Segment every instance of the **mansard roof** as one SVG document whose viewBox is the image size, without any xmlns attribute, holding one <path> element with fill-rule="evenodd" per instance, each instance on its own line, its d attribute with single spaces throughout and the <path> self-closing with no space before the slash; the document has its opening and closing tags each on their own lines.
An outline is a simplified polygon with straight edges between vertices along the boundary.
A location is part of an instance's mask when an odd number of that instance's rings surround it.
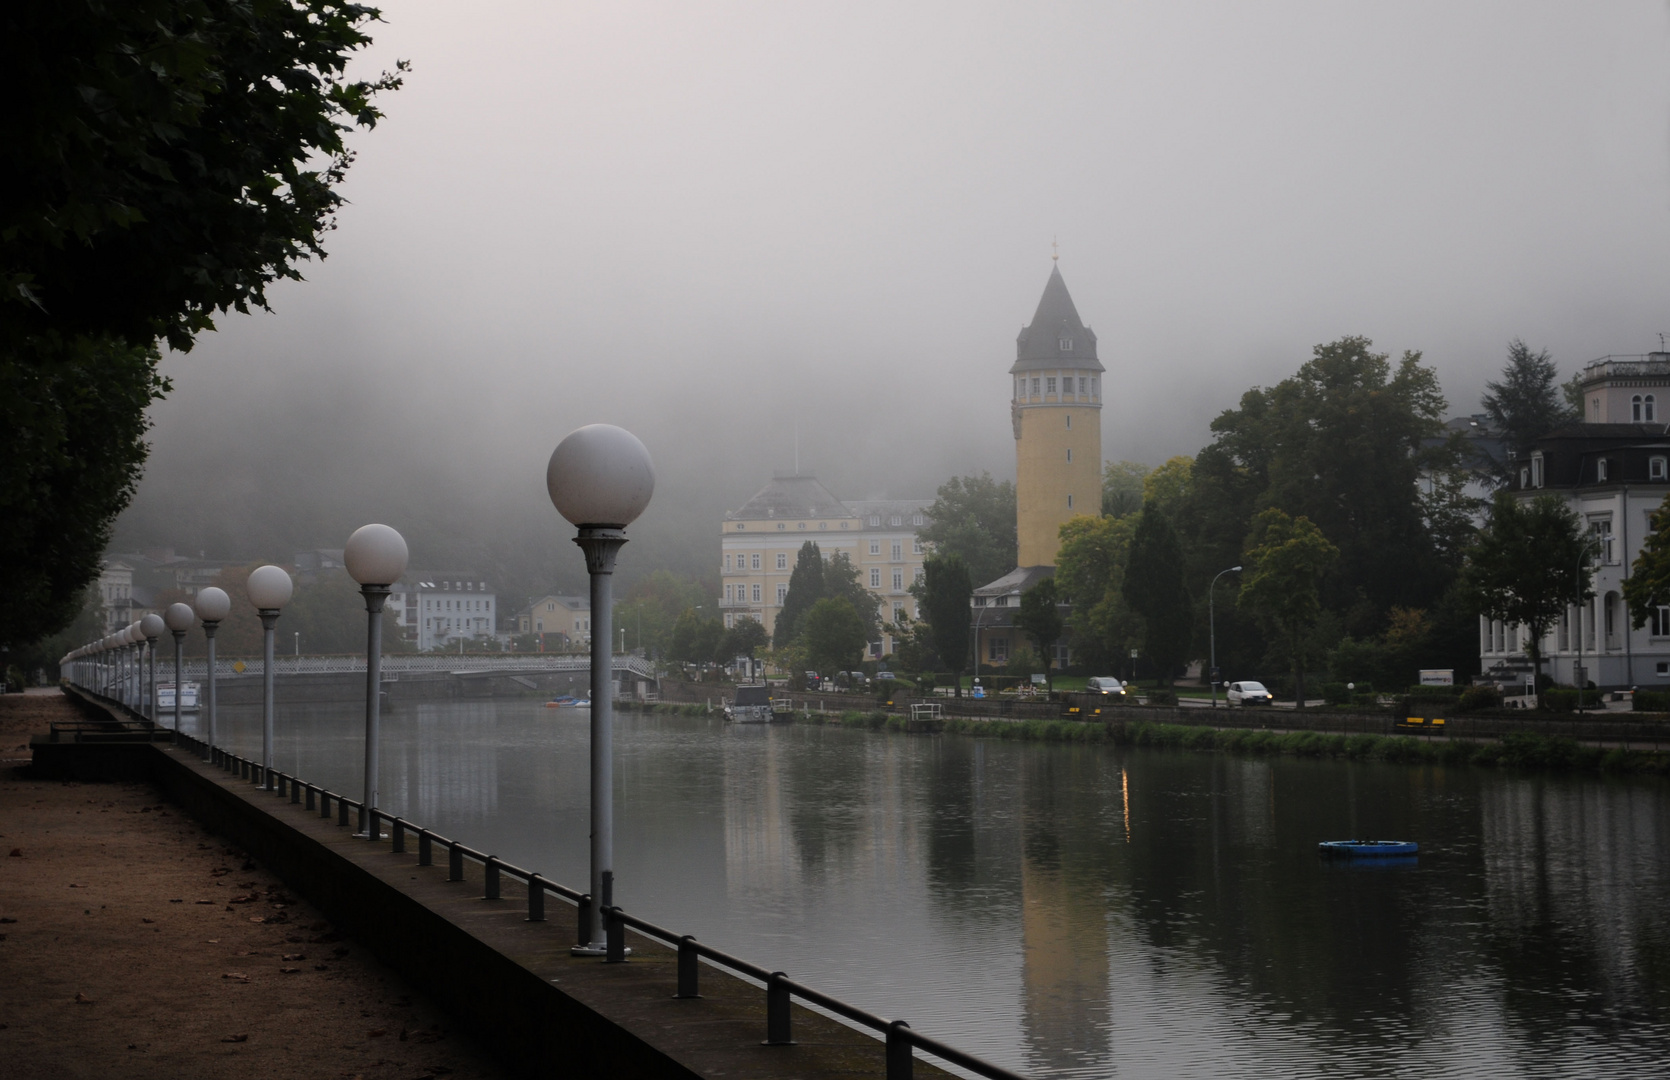
<svg viewBox="0 0 1670 1080">
<path fill-rule="evenodd" d="M 1052 270 L 1031 323 L 1021 331 L 1017 339 L 1017 360 L 1010 373 L 1053 368 L 1071 368 L 1100 372 L 1105 370 L 1097 358 L 1097 339 L 1093 331 L 1082 322 L 1057 265 Z"/>
<path fill-rule="evenodd" d="M 777 520 L 850 518 L 854 514 L 812 475 L 777 476 L 757 492 L 739 509 L 727 515 L 730 520 Z"/>
</svg>

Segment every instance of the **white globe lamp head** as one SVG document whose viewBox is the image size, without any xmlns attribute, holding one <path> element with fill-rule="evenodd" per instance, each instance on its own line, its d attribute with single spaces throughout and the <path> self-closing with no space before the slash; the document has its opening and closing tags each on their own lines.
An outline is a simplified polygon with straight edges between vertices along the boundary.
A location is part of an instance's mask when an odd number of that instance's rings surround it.
<svg viewBox="0 0 1670 1080">
<path fill-rule="evenodd" d="M 258 610 L 279 610 L 291 599 L 293 592 L 293 581 L 282 568 L 268 564 L 257 568 L 249 576 L 246 588 L 249 599 Z"/>
<path fill-rule="evenodd" d="M 141 631 L 146 638 L 153 642 L 160 637 L 167 627 L 162 617 L 154 613 L 150 613 L 140 620 Z"/>
<path fill-rule="evenodd" d="M 381 524 L 368 524 L 357 529 L 349 538 L 344 549 L 344 562 L 351 577 L 362 586 L 388 586 L 398 581 L 405 571 L 408 559 L 408 547 L 400 533 L 391 527 Z"/>
<path fill-rule="evenodd" d="M 137 644 L 142 637 L 138 621 L 127 626 L 123 632 L 124 644 L 129 645 Z"/>
<path fill-rule="evenodd" d="M 231 610 L 231 600 L 227 593 L 220 588 L 211 586 L 199 590 L 194 599 L 194 606 L 197 617 L 204 622 L 218 622 L 227 618 Z"/>
<path fill-rule="evenodd" d="M 175 633 L 182 633 L 192 628 L 195 622 L 195 614 L 190 606 L 184 603 L 179 602 L 170 604 L 163 614 L 163 620 L 166 625 L 167 629 Z"/>
<path fill-rule="evenodd" d="M 560 442 L 549 460 L 546 485 L 552 502 L 565 519 L 576 526 L 624 528 L 645 510 L 654 491 L 654 470 L 648 451 L 633 434 L 613 425 L 593 424 L 574 430 Z"/>
</svg>

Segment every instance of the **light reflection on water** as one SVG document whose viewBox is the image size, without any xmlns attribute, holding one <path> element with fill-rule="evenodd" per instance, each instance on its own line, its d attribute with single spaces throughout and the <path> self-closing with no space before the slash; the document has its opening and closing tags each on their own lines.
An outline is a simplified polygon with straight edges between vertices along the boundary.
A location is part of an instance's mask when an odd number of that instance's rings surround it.
<svg viewBox="0 0 1670 1080">
<path fill-rule="evenodd" d="M 1272 760 L 867 733 L 813 726 L 727 727 L 717 719 L 619 715 L 616 728 L 616 896 L 625 907 L 1006 1065 L 1039 1075 L 1147 1077 L 1286 1076 L 1662 1076 L 1670 1054 L 1670 795 L 1663 784 L 1496 774 L 1490 771 Z M 403 704 L 384 718 L 383 808 L 573 886 L 587 879 L 587 713 L 518 702 Z M 351 706 L 279 706 L 278 766 L 357 798 L 364 722 Z M 1315 841 L 1351 835 L 1418 839 L 1423 854 L 1411 864 L 1370 868 L 1319 861 Z M 259 712 L 241 708 L 222 715 L 223 746 L 242 755 L 259 753 Z"/>
</svg>

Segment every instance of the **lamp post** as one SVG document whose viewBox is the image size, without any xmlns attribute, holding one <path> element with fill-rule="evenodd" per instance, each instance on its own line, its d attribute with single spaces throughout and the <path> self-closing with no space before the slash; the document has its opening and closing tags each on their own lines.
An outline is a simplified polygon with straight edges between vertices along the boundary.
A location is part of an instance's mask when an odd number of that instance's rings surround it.
<svg viewBox="0 0 1670 1080">
<path fill-rule="evenodd" d="M 149 674 L 149 687 L 147 716 L 154 725 L 159 711 L 156 675 L 156 654 L 157 642 L 166 626 L 162 617 L 154 613 L 149 613 L 140 622 L 141 630 L 146 638 Z"/>
<path fill-rule="evenodd" d="M 1581 573 L 1583 564 L 1591 558 L 1592 548 L 1589 543 L 1585 543 L 1575 568 L 1576 604 L 1576 659 L 1574 671 L 1574 679 L 1578 692 L 1576 711 L 1581 713 L 1583 709 L 1583 699 L 1586 680 L 1582 666 L 1582 645 L 1584 585 Z M 1533 687 L 1537 685 L 1538 672 L 1533 671 Z"/>
<path fill-rule="evenodd" d="M 195 621 L 195 614 L 191 607 L 183 603 L 173 603 L 163 613 L 163 620 L 174 639 L 174 682 L 175 688 L 174 711 L 174 729 L 177 734 L 180 729 L 184 691 L 182 665 L 182 652 L 185 633 L 192 627 Z"/>
<path fill-rule="evenodd" d="M 590 882 L 592 900 L 580 932 L 584 942 L 572 950 L 577 955 L 608 955 L 599 912 L 612 908 L 612 703 L 610 698 L 612 629 L 611 584 L 616 555 L 627 540 L 623 530 L 644 511 L 654 490 L 654 470 L 647 450 L 633 434 L 613 425 L 595 424 L 576 429 L 558 444 L 547 466 L 547 489 L 554 506 L 578 530 L 575 542 L 584 551 L 590 580 L 591 621 L 590 792 L 591 823 Z"/>
<path fill-rule="evenodd" d="M 125 696 L 130 708 L 137 710 L 142 707 L 140 682 L 142 666 L 141 648 L 144 638 L 137 620 L 126 628 L 124 634 L 128 648 L 124 650 L 124 658 L 128 671 L 125 687 Z"/>
<path fill-rule="evenodd" d="M 263 628 L 263 764 L 260 782 L 269 789 L 273 788 L 274 745 L 274 628 L 282 608 L 293 595 L 293 582 L 282 568 L 268 564 L 257 568 L 249 576 L 246 587 L 247 596 L 257 609 Z"/>
<path fill-rule="evenodd" d="M 387 525 L 368 524 L 355 531 L 346 542 L 343 559 L 351 577 L 360 584 L 368 616 L 364 770 L 364 793 L 359 822 L 359 834 L 370 840 L 380 839 L 380 830 L 373 829 L 371 812 L 378 806 L 381 630 L 381 616 L 392 585 L 404 574 L 408 559 L 408 547 L 400 533 Z"/>
<path fill-rule="evenodd" d="M 217 714 L 216 653 L 215 636 L 220 622 L 230 614 L 231 600 L 227 593 L 216 587 L 206 587 L 198 592 L 195 599 L 196 616 L 201 620 L 206 639 L 207 659 L 205 749 L 205 760 L 211 760 L 215 744 Z"/>
<path fill-rule="evenodd" d="M 1226 573 L 1239 572 L 1243 569 L 1240 565 L 1217 572 L 1209 586 L 1209 625 L 1210 647 L 1210 675 L 1212 699 L 1212 706 L 1215 710 L 1217 703 L 1216 689 L 1219 681 L 1219 673 L 1215 657 L 1215 585 L 1217 580 Z"/>
</svg>

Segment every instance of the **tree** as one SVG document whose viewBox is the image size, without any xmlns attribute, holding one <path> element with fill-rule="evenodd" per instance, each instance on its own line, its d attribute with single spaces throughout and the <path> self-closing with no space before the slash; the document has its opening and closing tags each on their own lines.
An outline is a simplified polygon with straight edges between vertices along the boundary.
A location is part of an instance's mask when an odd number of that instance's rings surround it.
<svg viewBox="0 0 1670 1080">
<path fill-rule="evenodd" d="M 1137 461 L 1105 462 L 1103 473 L 1102 500 L 1102 515 L 1118 518 L 1135 513 L 1142 508 L 1144 480 L 1150 472 L 1149 467 Z"/>
<path fill-rule="evenodd" d="M 911 587 L 919 602 L 922 615 L 929 625 L 933 649 L 956 679 L 956 697 L 961 697 L 960 677 L 965 668 L 964 661 L 969 649 L 971 616 L 969 603 L 972 587 L 968 569 L 961 556 L 954 552 L 935 551 L 925 557 L 922 580 Z"/>
<path fill-rule="evenodd" d="M 1649 515 L 1649 531 L 1628 577 L 1622 587 L 1623 598 L 1629 609 L 1634 627 L 1640 629 L 1655 609 L 1670 605 L 1670 495 L 1667 495 L 1660 507 Z M 1670 628 L 1660 627 L 1661 631 L 1670 633 Z"/>
<path fill-rule="evenodd" d="M 695 580 L 664 569 L 659 569 L 637 580 L 625 594 L 625 598 L 614 606 L 614 623 L 617 633 L 625 628 L 629 645 L 635 649 L 642 648 L 648 656 L 669 655 L 673 630 L 683 612 L 705 601 L 711 592 Z"/>
<path fill-rule="evenodd" d="M 807 651 L 807 659 L 814 669 L 823 672 L 848 669 L 862 653 L 868 639 L 862 619 L 847 600 L 835 598 L 824 598 L 816 602 L 806 614 L 801 636 Z"/>
<path fill-rule="evenodd" d="M 1187 660 L 1193 634 L 1193 611 L 1184 582 L 1183 552 L 1177 533 L 1157 503 L 1148 501 L 1136 522 L 1123 581 L 1123 593 L 1131 608 L 1143 617 L 1145 650 L 1156 669 L 1160 686 L 1168 685 Z"/>
<path fill-rule="evenodd" d="M 817 545 L 809 540 L 803 543 L 790 576 L 787 592 L 776 620 L 773 635 L 773 644 L 780 649 L 792 642 L 800 631 L 799 623 L 809 609 L 824 597 L 824 563 Z"/>
<path fill-rule="evenodd" d="M 344 570 L 323 571 L 312 583 L 298 586 L 293 599 L 285 608 L 278 629 L 281 642 L 288 635 L 299 634 L 299 647 L 311 655 L 330 654 L 363 655 L 367 644 L 367 614 L 360 588 Z M 382 639 L 386 652 L 405 651 L 405 642 L 392 605 L 385 604 L 382 620 Z M 158 597 L 159 606 L 164 598 Z"/>
<path fill-rule="evenodd" d="M 837 551 L 826 563 L 823 578 L 823 595 L 830 598 L 843 599 L 850 603 L 864 624 L 867 641 L 879 641 L 881 637 L 881 624 L 879 616 L 880 598 L 863 586 L 860 580 L 859 570 L 845 551 Z"/>
<path fill-rule="evenodd" d="M 1488 382 L 1481 404 L 1496 429 L 1502 433 L 1509 458 L 1524 456 L 1536 439 L 1561 426 L 1581 419 L 1581 411 L 1574 413 L 1558 380 L 1558 370 L 1546 349 L 1534 352 L 1521 339 L 1515 338 L 1508 344 L 1508 360 L 1501 373 L 1501 380 Z M 1511 464 L 1505 460 L 1497 463 L 1498 480 L 1507 481 Z"/>
<path fill-rule="evenodd" d="M 121 4 L 70 1 L 8 7 L 0 42 L 8 105 L 0 118 L 0 379 L 0 428 L 8 432 L 9 452 L 0 465 L 0 646 L 47 634 L 73 617 L 78 589 L 95 576 L 112 520 L 128 503 L 145 457 L 145 408 L 169 388 L 156 372 L 158 341 L 185 352 L 219 312 L 266 306 L 265 287 L 274 280 L 300 277 L 299 262 L 319 256 L 342 199 L 337 190 L 353 157 L 343 135 L 376 124 L 375 94 L 398 87 L 398 75 L 352 81 L 344 74 L 348 58 L 369 43 L 363 27 L 379 17 L 375 9 L 331 0 L 279 0 L 253 5 L 217 0 L 136 0 Z"/>
<path fill-rule="evenodd" d="M 1305 700 L 1304 672 L 1308 633 L 1320 614 L 1319 583 L 1340 553 L 1315 524 L 1305 517 L 1292 517 L 1273 507 L 1255 516 L 1246 544 L 1245 569 L 1237 605 L 1252 611 L 1271 626 L 1293 670 L 1297 707 L 1303 709 Z"/>
<path fill-rule="evenodd" d="M 684 610 L 677 619 L 669 639 L 668 654 L 672 660 L 682 663 L 701 664 L 712 662 L 719 651 L 720 640 L 724 632 L 721 622 L 715 618 L 703 618 L 695 608 L 691 607 Z"/>
<path fill-rule="evenodd" d="M 977 477 L 952 478 L 939 487 L 935 501 L 926 512 L 929 523 L 918 531 L 918 536 L 941 553 L 957 553 L 966 564 L 971 580 L 977 585 L 988 583 L 1015 568 L 1017 556 L 1017 512 L 1014 484 L 1007 481 L 997 482 L 986 472 Z"/>
<path fill-rule="evenodd" d="M 1057 589 L 1053 578 L 1045 578 L 1022 595 L 1020 607 L 1015 617 L 1015 626 L 1034 644 L 1036 655 L 1042 659 L 1045 671 L 1047 687 L 1053 691 L 1053 678 L 1050 658 L 1053 644 L 1062 636 L 1065 621 L 1058 606 Z"/>
<path fill-rule="evenodd" d="M 1126 603 L 1123 586 L 1132 536 L 1139 516 L 1132 514 L 1122 518 L 1077 516 L 1062 525 L 1054 580 L 1059 596 L 1072 605 L 1067 622 L 1076 648 L 1093 667 L 1114 662 L 1141 639 L 1141 620 Z"/>
<path fill-rule="evenodd" d="M 1535 676 L 1541 680 L 1542 641 L 1565 608 L 1590 594 L 1592 539 L 1586 534 L 1580 517 L 1555 496 L 1540 496 L 1525 502 L 1504 491 L 1496 493 L 1489 519 L 1470 553 L 1463 580 L 1478 612 L 1489 618 L 1523 626 L 1529 631 L 1527 649 Z"/>
<path fill-rule="evenodd" d="M 753 618 L 739 618 L 729 630 L 725 632 L 718 645 L 715 661 L 721 661 L 745 655 L 752 664 L 756 651 L 767 645 L 769 639 L 762 624 Z"/>
<path fill-rule="evenodd" d="M 1177 517 L 1192 495 L 1194 460 L 1186 455 L 1179 455 L 1171 458 L 1148 474 L 1143 483 L 1142 508 L 1153 507 L 1174 523 Z"/>
</svg>

